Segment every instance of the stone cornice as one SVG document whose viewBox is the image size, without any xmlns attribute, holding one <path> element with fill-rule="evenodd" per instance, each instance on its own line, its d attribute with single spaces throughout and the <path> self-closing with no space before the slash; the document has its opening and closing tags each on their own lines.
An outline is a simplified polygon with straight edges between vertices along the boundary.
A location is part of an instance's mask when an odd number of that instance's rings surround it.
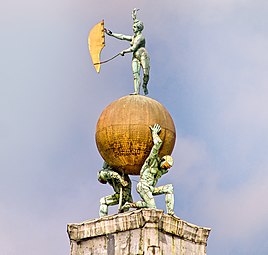
<svg viewBox="0 0 268 255">
<path fill-rule="evenodd" d="M 169 234 L 177 236 L 182 239 L 190 241 L 195 243 L 202 244 L 206 245 L 209 234 L 211 229 L 209 228 L 202 227 L 186 222 L 175 216 L 171 216 L 166 214 L 161 210 L 155 209 L 140 209 L 127 212 L 108 216 L 96 219 L 86 221 L 79 223 L 68 224 L 67 229 L 69 236 L 70 240 L 79 241 L 99 236 L 107 235 L 120 232 L 127 231 L 140 228 L 156 228 L 160 231 Z"/>
</svg>

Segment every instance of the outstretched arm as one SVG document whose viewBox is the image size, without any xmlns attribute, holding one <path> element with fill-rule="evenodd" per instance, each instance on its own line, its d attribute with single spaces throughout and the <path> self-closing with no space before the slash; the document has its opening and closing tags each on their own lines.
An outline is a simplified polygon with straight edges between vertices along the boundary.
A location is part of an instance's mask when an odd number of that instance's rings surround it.
<svg viewBox="0 0 268 255">
<path fill-rule="evenodd" d="M 121 34 L 113 33 L 112 31 L 105 28 L 104 31 L 107 35 L 111 36 L 118 39 L 123 40 L 131 41 L 132 40 L 132 36 L 125 35 Z"/>
</svg>

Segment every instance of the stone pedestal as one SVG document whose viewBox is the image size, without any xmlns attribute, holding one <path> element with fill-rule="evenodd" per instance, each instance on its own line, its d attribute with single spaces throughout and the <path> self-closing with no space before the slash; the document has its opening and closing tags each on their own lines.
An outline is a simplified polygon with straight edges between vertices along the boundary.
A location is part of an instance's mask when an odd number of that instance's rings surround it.
<svg viewBox="0 0 268 255">
<path fill-rule="evenodd" d="M 68 224 L 68 230 L 71 246 L 71 255 L 161 255 L 206 255 L 206 250 L 207 240 L 210 232 L 209 228 L 200 227 L 186 222 L 174 216 L 164 214 L 162 210 L 152 209 L 142 209 L 108 216 L 102 218 L 91 220 L 76 224 Z"/>
</svg>

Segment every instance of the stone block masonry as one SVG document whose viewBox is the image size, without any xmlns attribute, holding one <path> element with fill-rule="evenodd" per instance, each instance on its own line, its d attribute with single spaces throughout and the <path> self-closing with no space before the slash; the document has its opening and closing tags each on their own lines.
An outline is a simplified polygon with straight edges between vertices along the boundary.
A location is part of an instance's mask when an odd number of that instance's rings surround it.
<svg viewBox="0 0 268 255">
<path fill-rule="evenodd" d="M 194 225 L 182 220 L 175 216 L 166 215 L 162 210 L 154 209 L 140 209 L 118 214 L 117 214 L 73 224 L 68 224 L 67 229 L 70 240 L 71 250 L 71 255 L 161 255 L 205 255 L 208 237 L 210 232 L 209 228 L 202 227 Z"/>
</svg>

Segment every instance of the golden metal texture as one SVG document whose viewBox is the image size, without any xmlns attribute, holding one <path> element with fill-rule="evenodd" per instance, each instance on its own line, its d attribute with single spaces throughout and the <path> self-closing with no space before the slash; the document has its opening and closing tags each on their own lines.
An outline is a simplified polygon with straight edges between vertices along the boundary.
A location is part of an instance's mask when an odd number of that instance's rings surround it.
<svg viewBox="0 0 268 255">
<path fill-rule="evenodd" d="M 105 45 L 104 25 L 104 20 L 103 20 L 97 24 L 93 27 L 89 33 L 88 40 L 88 44 L 89 50 L 92 60 L 94 66 L 98 74 L 100 71 L 100 56 L 101 52 Z"/>
<path fill-rule="evenodd" d="M 103 159 L 110 165 L 127 174 L 134 175 L 139 175 L 140 170 L 145 160 L 148 156 L 153 145 L 151 133 L 149 126 L 156 123 L 161 125 L 161 131 L 159 135 L 163 142 L 159 155 L 160 157 L 171 154 L 175 145 L 176 135 L 175 127 L 172 119 L 169 113 L 162 104 L 151 98 L 140 95 L 130 95 L 121 98 L 113 102 L 104 109 L 97 123 L 95 136 L 97 147 Z"/>
</svg>

